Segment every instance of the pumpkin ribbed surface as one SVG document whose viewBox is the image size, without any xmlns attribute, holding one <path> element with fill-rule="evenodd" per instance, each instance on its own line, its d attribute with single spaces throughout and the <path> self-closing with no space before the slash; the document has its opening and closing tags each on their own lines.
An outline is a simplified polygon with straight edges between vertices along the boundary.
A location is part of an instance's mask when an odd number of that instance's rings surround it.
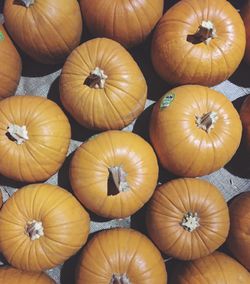
<svg viewBox="0 0 250 284">
<path fill-rule="evenodd" d="M 11 196 L 5 203 L 0 212 L 0 249 L 4 256 L 11 265 L 22 270 L 33 271 L 40 271 L 54 267 L 61 264 L 78 251 L 83 246 L 87 239 L 89 231 L 89 218 L 88 214 L 72 194 L 57 186 L 48 184 L 35 184 L 33 185 L 28 185 L 20 189 Z"/>
</svg>

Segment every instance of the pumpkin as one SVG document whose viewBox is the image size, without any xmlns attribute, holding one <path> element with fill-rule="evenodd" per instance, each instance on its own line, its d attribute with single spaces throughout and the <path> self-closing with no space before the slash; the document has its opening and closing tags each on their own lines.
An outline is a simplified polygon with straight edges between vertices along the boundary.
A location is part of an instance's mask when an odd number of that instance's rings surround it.
<svg viewBox="0 0 250 284">
<path fill-rule="evenodd" d="M 19 269 L 29 271 L 40 271 L 54 267 L 62 263 L 78 251 L 85 243 L 88 237 L 90 220 L 86 211 L 71 193 L 55 185 L 36 183 L 38 184 L 28 185 L 23 187 L 14 193 L 4 204 L 0 212 L 0 249 L 7 261 L 13 266 Z"/>
<path fill-rule="evenodd" d="M 70 182 L 74 193 L 83 205 L 98 215 L 107 218 L 124 218 L 133 214 L 143 206 L 149 199 L 152 195 L 155 189 L 158 177 L 158 166 L 156 156 L 151 146 L 140 136 L 130 132 L 115 130 L 109 130 L 91 138 L 80 146 L 75 152 L 71 161 L 69 170 Z"/>
<path fill-rule="evenodd" d="M 216 251 L 210 255 L 191 261 L 179 263 L 175 270 L 177 272 L 172 274 L 173 276 L 169 284 L 237 284 L 250 284 L 250 275 L 248 271 L 239 263 L 234 259 L 224 253 Z"/>
<path fill-rule="evenodd" d="M 243 57 L 246 43 L 245 28 L 242 20 L 237 10 L 226 0 L 209 0 L 205 1 L 195 0 L 184 0 L 179 1 L 168 10 L 161 19 L 158 24 L 153 35 L 151 50 L 151 59 L 156 72 L 165 80 L 171 84 L 175 85 L 196 84 L 210 86 L 216 85 L 230 77 L 238 67 Z"/>
<path fill-rule="evenodd" d="M 147 231 L 150 237 L 161 251 L 170 256 L 183 260 L 192 260 L 210 254 L 224 243 L 228 234 L 229 228 L 229 214 L 227 204 L 219 190 L 213 185 L 205 180 L 193 178 L 179 178 L 168 182 L 158 186 L 147 207 L 146 220 Z"/>
<path fill-rule="evenodd" d="M 52 1 L 48 0 L 21 0 L 17 1 L 9 0 L 5 0 L 3 12 L 5 20 L 5 25 L 10 35 L 16 44 L 27 54 L 36 61 L 45 64 L 53 64 L 62 63 L 74 48 L 79 45 L 82 31 L 82 20 L 80 8 L 77 0 L 56 0 Z"/>
<path fill-rule="evenodd" d="M 125 1 L 115 0 L 117 1 L 109 0 L 80 0 L 80 5 L 83 17 L 88 30 L 90 33 L 96 37 L 105 37 L 110 38 L 120 43 L 125 47 L 129 48 L 143 42 L 151 32 L 162 15 L 164 2 L 163 0 L 134 0 L 130 1 L 126 0 Z"/>
<path fill-rule="evenodd" d="M 78 123 L 88 128 L 92 128 L 101 130 L 120 129 L 131 123 L 144 110 L 147 94 L 147 85 L 144 77 L 137 64 L 129 53 L 118 43 L 110 39 L 102 38 L 97 38 L 88 41 L 76 48 L 67 59 L 63 67 L 60 79 L 60 97 L 63 105 Z"/>
<path fill-rule="evenodd" d="M 227 242 L 227 245 L 230 250 L 235 258 L 249 270 L 250 270 L 250 250 L 249 252 L 250 240 L 249 234 L 250 226 L 249 222 L 250 214 L 250 191 L 241 194 L 235 197 L 229 205 L 230 221 L 230 229 Z"/>
<path fill-rule="evenodd" d="M 167 284 L 167 273 L 164 262 L 158 250 L 146 236 L 135 230 L 123 228 L 115 228 L 98 232 L 87 244 L 84 248 L 79 260 L 76 276 L 76 284 L 84 283 L 93 284 L 109 283 L 112 284 L 118 283 L 129 284 L 133 283 L 140 284 Z"/>
<path fill-rule="evenodd" d="M 240 143 L 242 132 L 242 127 L 240 118 L 238 113 L 229 99 L 221 93 L 207 87 L 196 85 L 184 85 L 172 89 L 163 96 L 154 106 L 150 120 L 150 127 L 149 131 L 152 144 L 156 152 L 163 167 L 176 175 L 186 177 L 194 177 L 206 175 L 219 169 L 229 162 L 235 153 Z"/>
<path fill-rule="evenodd" d="M 249 155 L 250 151 L 250 113 L 250 95 L 248 95 L 243 101 L 243 102 L 240 108 L 240 118 L 242 123 L 243 129 L 243 139 L 244 147 L 248 153 Z"/>
<path fill-rule="evenodd" d="M 7 283 L 14 284 L 35 284 L 33 283 L 40 284 L 55 284 L 55 282 L 48 276 L 44 273 L 23 271 L 16 269 L 12 267 L 1 267 L 0 270 L 0 283 L 4 283 L 9 284 Z"/>
<path fill-rule="evenodd" d="M 246 32 L 246 46 L 245 50 L 244 59 L 247 64 L 250 64 L 250 1 L 247 0 L 242 3 L 244 3 L 242 6 L 240 10 L 240 14 L 243 20 Z"/>
<path fill-rule="evenodd" d="M 1 58 L 0 73 L 0 99 L 5 98 L 14 94 L 17 88 L 21 75 L 22 68 L 22 64 L 20 56 L 8 35 L 3 25 L 0 23 L 0 54 Z"/>
<path fill-rule="evenodd" d="M 52 101 L 42 97 L 25 95 L 26 96 L 13 96 L 0 101 L 0 157 L 1 161 L 0 169 L 0 173 L 5 176 L 14 180 L 26 182 L 33 182 L 45 180 L 47 179 L 58 171 L 66 157 L 70 141 L 71 134 L 70 125 L 66 116 L 57 104 Z"/>
</svg>

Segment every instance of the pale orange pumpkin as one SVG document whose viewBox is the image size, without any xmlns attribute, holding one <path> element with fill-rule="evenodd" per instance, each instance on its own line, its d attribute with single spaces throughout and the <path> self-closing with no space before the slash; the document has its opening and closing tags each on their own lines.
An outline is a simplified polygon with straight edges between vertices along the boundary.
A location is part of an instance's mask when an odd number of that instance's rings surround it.
<svg viewBox="0 0 250 284">
<path fill-rule="evenodd" d="M 227 241 L 227 244 L 234 257 L 243 265 L 250 271 L 250 249 L 249 251 L 250 243 L 250 238 L 249 234 L 250 226 L 249 222 L 250 216 L 250 191 L 241 194 L 235 197 L 229 205 L 230 219 L 230 229 Z"/>
<path fill-rule="evenodd" d="M 5 24 L 7 29 L 15 43 L 26 53 L 36 61 L 46 64 L 62 63 L 73 49 L 80 43 L 80 41 L 82 30 L 82 20 L 80 8 L 77 0 L 67 1 L 69 0 L 22 0 L 16 1 L 10 0 L 6 0 L 4 4 L 4 8 L 3 12 L 5 20 Z"/>
<path fill-rule="evenodd" d="M 89 231 L 89 215 L 73 195 L 67 191 L 55 185 L 45 184 L 34 184 L 25 186 L 14 193 L 4 204 L 0 212 L 0 250 L 10 264 L 18 269 L 30 271 L 40 271 L 54 267 L 61 264 L 78 251 L 83 246 L 87 239 Z"/>
<path fill-rule="evenodd" d="M 229 229 L 229 214 L 227 204 L 223 196 L 215 186 L 205 180 L 193 178 L 179 178 L 163 184 L 156 189 L 148 205 L 146 217 L 146 223 L 149 236 L 154 242 L 159 249 L 167 255 L 183 260 L 190 260 L 199 258 L 210 254 L 222 245 L 225 241 L 227 237 Z"/>
<path fill-rule="evenodd" d="M 54 281 L 48 276 L 44 273 L 34 272 L 29 272 L 16 269 L 12 267 L 6 266 L 0 268 L 0 283 L 7 284 L 55 284 L 55 281 Z"/>
<path fill-rule="evenodd" d="M 158 250 L 146 236 L 135 230 L 122 228 L 116 228 L 98 232 L 87 244 L 84 248 L 79 260 L 76 276 L 76 284 L 88 283 L 89 284 L 100 284 L 108 283 L 113 284 L 117 283 L 128 284 L 167 284 L 167 272 L 162 258 Z"/>
<path fill-rule="evenodd" d="M 243 57 L 246 44 L 246 38 L 244 24 L 237 10 L 227 0 L 209 0 L 205 1 L 195 0 L 185 0 L 179 1 L 166 12 L 157 25 L 153 36 L 151 52 L 152 63 L 157 73 L 165 80 L 173 85 L 196 84 L 211 86 L 215 85 L 227 79 L 232 75 L 239 65 Z"/>
<path fill-rule="evenodd" d="M 170 284 L 250 284 L 250 275 L 248 271 L 239 263 L 234 259 L 224 253 L 217 251 L 209 255 L 196 260 L 184 262 L 180 263 L 176 268 L 172 278 L 170 281 Z"/>
<path fill-rule="evenodd" d="M 144 205 L 152 195 L 156 186 L 158 175 L 158 166 L 156 156 L 152 148 L 149 143 L 139 136 L 131 132 L 120 131 L 116 130 L 110 130 L 93 137 L 89 140 L 81 145 L 75 152 L 70 165 L 70 181 L 73 190 L 76 196 L 83 205 L 98 215 L 109 218 L 123 218 L 132 215 Z"/>
<path fill-rule="evenodd" d="M 0 23 L 0 54 L 1 58 L 0 71 L 0 99 L 5 98 L 14 94 L 17 88 L 18 84 L 20 80 L 22 68 L 22 62 L 20 56 L 8 35 L 3 25 Z"/>
<path fill-rule="evenodd" d="M 115 129 L 120 129 L 126 126 L 139 116 L 144 109 L 147 95 L 147 85 L 144 77 L 137 64 L 129 53 L 118 43 L 110 39 L 102 38 L 97 38 L 88 41 L 76 48 L 67 59 L 63 67 L 60 79 L 60 98 L 65 108 L 74 118 L 79 123 L 86 127 L 102 130 Z"/>
<path fill-rule="evenodd" d="M 84 21 L 88 30 L 96 37 L 108 37 L 120 43 L 126 47 L 131 47 L 143 42 L 153 29 L 158 21 L 162 17 L 163 9 L 164 0 L 127 0 L 123 1 L 117 0 L 80 0 L 80 5 Z"/>
<path fill-rule="evenodd" d="M 184 85 L 175 88 L 166 93 L 154 106 L 150 122 L 150 137 L 155 150 L 163 167 L 175 174 L 180 176 L 191 177 L 202 176 L 213 172 L 219 169 L 229 162 L 235 153 L 241 141 L 242 129 L 241 121 L 238 113 L 229 99 L 221 93 L 207 87 L 196 85 Z"/>
<path fill-rule="evenodd" d="M 0 101 L 0 173 L 5 176 L 17 181 L 32 182 L 46 180 L 58 171 L 66 157 L 70 141 L 71 133 L 70 125 L 66 116 L 57 104 L 52 101 L 42 97 L 25 95 L 26 96 L 13 96 Z"/>
</svg>

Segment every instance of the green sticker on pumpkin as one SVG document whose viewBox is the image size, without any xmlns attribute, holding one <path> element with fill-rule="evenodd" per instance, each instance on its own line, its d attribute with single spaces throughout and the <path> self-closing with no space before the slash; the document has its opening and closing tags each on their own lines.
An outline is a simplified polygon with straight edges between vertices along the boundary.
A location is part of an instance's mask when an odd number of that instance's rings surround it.
<svg viewBox="0 0 250 284">
<path fill-rule="evenodd" d="M 167 93 L 163 98 L 160 105 L 160 109 L 164 108 L 169 107 L 170 103 L 171 104 L 175 97 L 175 94 L 173 93 Z"/>
<path fill-rule="evenodd" d="M 0 41 L 3 41 L 4 40 L 4 36 L 2 32 L 0 32 Z"/>
</svg>

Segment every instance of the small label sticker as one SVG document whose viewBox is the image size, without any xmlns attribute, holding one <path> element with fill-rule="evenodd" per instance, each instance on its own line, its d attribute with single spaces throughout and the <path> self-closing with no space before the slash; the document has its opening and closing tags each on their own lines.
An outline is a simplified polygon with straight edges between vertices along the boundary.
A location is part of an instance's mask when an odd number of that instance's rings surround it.
<svg viewBox="0 0 250 284">
<path fill-rule="evenodd" d="M 175 97 L 175 94 L 173 93 L 167 93 L 163 98 L 160 105 L 161 110 L 163 108 L 169 107 L 170 103 L 171 104 Z"/>
<path fill-rule="evenodd" d="M 0 41 L 3 41 L 4 40 L 4 36 L 2 32 L 0 32 Z"/>
</svg>

